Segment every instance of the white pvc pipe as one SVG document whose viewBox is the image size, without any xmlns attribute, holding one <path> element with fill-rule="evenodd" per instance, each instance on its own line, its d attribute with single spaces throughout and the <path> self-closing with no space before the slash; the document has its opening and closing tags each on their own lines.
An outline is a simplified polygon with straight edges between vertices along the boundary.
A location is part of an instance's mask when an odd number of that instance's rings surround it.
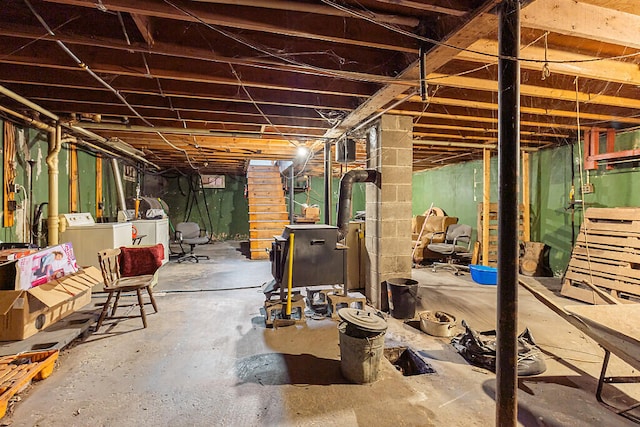
<svg viewBox="0 0 640 427">
<path fill-rule="evenodd" d="M 49 188 L 48 215 L 48 244 L 51 246 L 59 244 L 59 216 L 58 218 L 59 210 L 58 195 L 59 161 L 58 156 L 62 146 L 61 135 L 62 131 L 61 126 L 57 124 L 54 132 L 49 132 L 49 153 L 46 160 L 48 166 Z"/>
</svg>

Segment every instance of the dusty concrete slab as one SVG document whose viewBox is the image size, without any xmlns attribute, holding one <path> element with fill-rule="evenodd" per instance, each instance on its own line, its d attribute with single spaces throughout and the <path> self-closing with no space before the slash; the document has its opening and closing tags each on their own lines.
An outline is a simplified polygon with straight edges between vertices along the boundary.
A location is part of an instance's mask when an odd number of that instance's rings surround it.
<svg viewBox="0 0 640 427">
<path fill-rule="evenodd" d="M 8 419 L 15 426 L 155 425 L 286 426 L 314 425 L 333 426 L 487 426 L 495 423 L 495 374 L 469 365 L 449 343 L 449 338 L 434 338 L 399 320 L 389 319 L 386 346 L 404 345 L 414 349 L 435 368 L 436 373 L 405 378 L 385 359 L 381 365 L 379 379 L 375 383 L 362 385 L 349 384 L 340 374 L 340 354 L 337 322 L 325 318 L 309 319 L 305 325 L 266 329 L 261 311 L 263 297 L 259 285 L 270 279 L 269 262 L 244 260 L 232 244 L 213 244 L 218 256 L 197 264 L 170 264 L 163 269 L 156 291 L 160 312 L 149 316 L 149 327 L 143 330 L 139 318 L 110 323 L 62 353 L 58 368 L 50 378 L 33 386 Z M 520 421 L 522 425 L 625 425 L 629 422 L 598 405 L 593 392 L 603 353 L 598 346 L 523 291 L 520 295 L 519 327 L 529 326 L 545 354 L 548 370 L 544 374 L 520 380 Z M 480 330 L 495 328 L 495 287 L 477 286 L 466 276 L 458 277 L 446 272 L 432 273 L 424 269 L 413 271 L 413 278 L 419 281 L 420 309 L 445 310 Z M 613 367 L 621 374 L 628 371 L 619 360 Z M 638 385 L 629 385 L 623 394 L 632 396 Z M 229 284 L 241 289 L 227 290 Z"/>
</svg>

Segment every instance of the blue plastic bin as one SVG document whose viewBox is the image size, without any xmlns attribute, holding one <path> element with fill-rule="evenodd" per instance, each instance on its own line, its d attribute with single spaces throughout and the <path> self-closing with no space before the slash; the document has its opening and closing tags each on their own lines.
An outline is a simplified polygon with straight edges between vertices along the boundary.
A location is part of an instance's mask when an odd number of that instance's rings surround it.
<svg viewBox="0 0 640 427">
<path fill-rule="evenodd" d="M 479 265 L 475 265 L 471 264 L 469 267 L 471 274 L 472 279 L 477 283 L 484 285 L 497 285 L 497 268 L 486 266 Z"/>
</svg>

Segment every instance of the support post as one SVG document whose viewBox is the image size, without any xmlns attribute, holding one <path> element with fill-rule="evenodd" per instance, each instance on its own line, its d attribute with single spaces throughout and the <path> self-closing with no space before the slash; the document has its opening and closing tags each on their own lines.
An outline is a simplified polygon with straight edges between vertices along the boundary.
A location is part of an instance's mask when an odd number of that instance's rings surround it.
<svg viewBox="0 0 640 427">
<path fill-rule="evenodd" d="M 522 238 L 523 242 L 529 242 L 531 238 L 531 231 L 530 220 L 531 214 L 530 205 L 530 156 L 528 152 L 522 151 L 522 192 L 523 214 L 523 234 Z"/>
<path fill-rule="evenodd" d="M 489 241 L 490 237 L 489 233 L 490 217 L 490 178 L 490 171 L 491 167 L 490 150 L 486 148 L 483 151 L 483 205 L 482 216 L 483 220 L 482 223 L 482 265 L 489 266 L 489 248 L 490 246 Z"/>
<path fill-rule="evenodd" d="M 289 190 L 289 220 L 290 224 L 294 224 L 294 210 L 295 206 L 294 201 L 295 194 L 294 181 L 294 166 L 293 161 L 290 167 Z"/>
<path fill-rule="evenodd" d="M 503 427 L 517 426 L 517 328 L 518 248 L 518 179 L 520 143 L 519 133 L 520 127 L 520 69 L 518 61 L 520 38 L 520 0 L 504 0 L 499 7 L 499 26 L 498 30 L 499 46 L 498 75 L 498 120 L 499 124 L 498 143 L 499 190 L 498 199 L 498 285 L 497 318 L 496 425 Z"/>
</svg>

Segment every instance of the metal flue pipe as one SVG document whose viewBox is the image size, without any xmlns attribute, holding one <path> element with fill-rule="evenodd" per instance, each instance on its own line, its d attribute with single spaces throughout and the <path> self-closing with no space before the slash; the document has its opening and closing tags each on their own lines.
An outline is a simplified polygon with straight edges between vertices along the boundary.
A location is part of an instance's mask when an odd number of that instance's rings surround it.
<svg viewBox="0 0 640 427">
<path fill-rule="evenodd" d="M 116 189 L 120 208 L 124 213 L 126 210 L 126 201 L 123 186 L 121 175 L 117 158 L 112 158 L 111 161 L 115 184 L 116 184 Z"/>
<path fill-rule="evenodd" d="M 331 141 L 329 140 L 325 142 L 324 151 L 324 205 L 324 220 L 325 224 L 330 225 L 331 223 L 332 197 L 332 171 L 331 148 Z"/>
<path fill-rule="evenodd" d="M 377 171 L 369 169 L 354 169 L 342 175 L 339 192 L 337 225 L 338 229 L 338 240 L 342 240 L 346 236 L 348 229 L 348 225 L 351 214 L 351 208 L 352 188 L 354 183 L 359 182 L 377 182 L 379 174 Z"/>
</svg>

